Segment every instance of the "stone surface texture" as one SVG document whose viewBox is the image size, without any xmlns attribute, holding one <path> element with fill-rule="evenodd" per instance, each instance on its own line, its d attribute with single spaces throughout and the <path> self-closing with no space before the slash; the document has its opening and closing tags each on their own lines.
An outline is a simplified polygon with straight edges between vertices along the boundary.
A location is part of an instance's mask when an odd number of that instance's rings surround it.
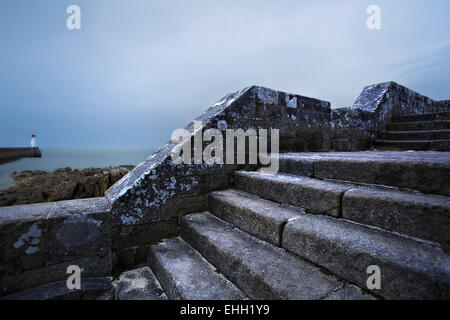
<svg viewBox="0 0 450 320">
<path fill-rule="evenodd" d="M 119 278 L 115 282 L 115 300 L 167 300 L 167 297 L 153 273 L 148 267 L 138 268 L 121 274 Z"/>
<path fill-rule="evenodd" d="M 218 270 L 207 261 L 187 243 L 183 240 L 178 238 L 163 241 L 162 243 L 152 246 L 149 253 L 149 264 L 159 278 L 169 298 L 179 300 L 240 300 L 245 298 L 245 295 L 233 284 L 217 271 Z"/>
</svg>

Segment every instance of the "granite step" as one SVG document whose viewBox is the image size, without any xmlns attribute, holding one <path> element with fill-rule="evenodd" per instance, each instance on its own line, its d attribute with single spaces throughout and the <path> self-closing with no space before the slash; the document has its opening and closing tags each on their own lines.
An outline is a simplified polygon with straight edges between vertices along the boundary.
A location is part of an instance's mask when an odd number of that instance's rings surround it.
<svg viewBox="0 0 450 320">
<path fill-rule="evenodd" d="M 322 179 L 330 179 L 346 181 L 357 183 L 383 185 L 417 190 L 425 193 L 450 195 L 450 152 L 425 152 L 415 151 L 411 152 L 399 151 L 395 152 L 375 151 L 366 152 L 340 152 L 318 153 L 296 153 L 280 154 L 279 159 L 281 173 L 300 175 Z"/>
<path fill-rule="evenodd" d="M 450 111 L 446 111 L 444 112 L 428 113 L 420 114 L 416 114 L 401 116 L 393 117 L 392 122 L 420 122 L 424 121 L 443 120 L 450 120 Z"/>
<path fill-rule="evenodd" d="M 446 248 L 450 248 L 450 197 L 438 195 L 429 195 L 416 192 L 394 190 L 379 188 L 370 188 L 363 187 L 350 190 L 344 194 L 342 202 L 342 217 L 362 224 L 374 226 L 387 230 L 423 239 L 441 243 Z"/>
<path fill-rule="evenodd" d="M 370 187 L 358 187 L 344 192 L 342 199 L 342 217 L 345 219 L 422 239 L 440 243 L 446 248 L 450 248 L 450 197 L 437 195 L 426 195 L 418 192 L 404 191 L 392 188 Z M 219 191 L 208 194 L 207 210 L 219 218 L 236 226 L 240 229 L 258 238 L 276 245 L 281 246 L 283 228 L 288 221 L 300 215 L 305 214 L 305 210 L 301 208 L 275 203 L 241 191 L 231 190 Z"/>
<path fill-rule="evenodd" d="M 208 212 L 186 215 L 180 220 L 182 237 L 223 273 L 228 278 L 246 293 L 251 299 L 325 299 L 340 290 L 345 290 L 342 286 L 342 281 L 327 272 L 296 256 L 280 248 L 252 236 L 219 219 Z M 356 292 L 354 296 L 348 297 L 349 299 L 368 298 L 361 292 Z"/>
<path fill-rule="evenodd" d="M 385 127 L 389 131 L 410 131 L 433 130 L 441 130 L 450 129 L 450 120 L 435 120 L 433 121 L 428 121 L 406 122 L 390 123 Z"/>
<path fill-rule="evenodd" d="M 271 243 L 277 246 L 281 246 L 282 231 L 288 220 L 305 213 L 303 209 L 280 204 L 262 199 L 244 192 L 230 189 L 230 190 L 212 192 L 208 195 L 207 202 L 207 207 L 208 211 L 223 220 L 236 226 L 240 229 L 260 239 Z"/>
<path fill-rule="evenodd" d="M 450 139 L 448 140 L 440 139 L 442 140 L 376 140 L 375 144 L 377 148 L 383 148 L 393 150 L 407 150 L 424 151 L 428 150 L 435 151 L 450 151 Z"/>
<path fill-rule="evenodd" d="M 148 259 L 148 263 L 160 282 L 169 299 L 176 300 L 240 300 L 246 297 L 239 289 L 222 275 L 194 249 L 182 239 L 180 237 L 166 240 L 159 244 L 150 247 Z"/>
<path fill-rule="evenodd" d="M 450 139 L 450 130 L 431 130 L 429 131 L 387 131 L 382 133 L 382 140 L 431 140 Z"/>
<path fill-rule="evenodd" d="M 235 173 L 234 180 L 234 188 L 249 193 L 256 195 L 264 199 L 273 201 L 279 203 L 283 203 L 299 207 L 304 208 L 306 213 L 330 215 L 337 217 L 341 216 L 341 201 L 343 193 L 355 187 L 353 184 L 330 181 L 326 181 L 300 176 L 285 174 L 279 174 L 271 175 L 258 172 L 250 172 L 240 171 Z"/>
<path fill-rule="evenodd" d="M 365 287 L 369 276 L 368 267 L 374 265 L 380 267 L 381 277 L 381 288 L 373 291 L 387 299 L 450 299 L 450 256 L 441 250 L 440 246 L 430 243 L 419 241 L 375 228 L 362 225 L 340 219 L 324 216 L 303 215 L 287 222 L 283 235 L 283 248 L 315 264 L 322 266 L 338 276 L 351 282 L 361 287 Z"/>
<path fill-rule="evenodd" d="M 121 274 L 118 279 L 114 282 L 115 288 L 115 292 L 114 296 L 115 300 L 167 300 L 167 297 L 162 288 L 159 282 L 149 267 L 144 267 L 128 271 Z"/>
</svg>

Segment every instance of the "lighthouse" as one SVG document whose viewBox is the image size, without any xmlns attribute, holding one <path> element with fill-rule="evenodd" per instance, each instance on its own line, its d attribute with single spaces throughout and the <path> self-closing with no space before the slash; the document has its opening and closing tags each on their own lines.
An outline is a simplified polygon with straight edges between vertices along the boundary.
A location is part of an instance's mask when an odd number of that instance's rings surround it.
<svg viewBox="0 0 450 320">
<path fill-rule="evenodd" d="M 34 148 L 36 147 L 36 136 L 34 133 L 31 137 L 31 147 Z"/>
</svg>

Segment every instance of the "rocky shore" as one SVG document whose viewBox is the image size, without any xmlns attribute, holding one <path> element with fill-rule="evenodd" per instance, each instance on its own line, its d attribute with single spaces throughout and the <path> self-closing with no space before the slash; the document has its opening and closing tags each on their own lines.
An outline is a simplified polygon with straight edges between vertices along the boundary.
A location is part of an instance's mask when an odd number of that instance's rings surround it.
<svg viewBox="0 0 450 320">
<path fill-rule="evenodd" d="M 12 173 L 12 176 L 15 182 L 15 186 L 8 189 L 0 190 L 0 206 L 7 206 L 38 203 L 77 199 L 97 197 L 102 197 L 108 188 L 134 168 L 134 166 L 126 165 L 126 166 L 103 168 L 94 168 L 81 170 L 68 168 L 58 169 L 53 172 L 39 171 L 25 171 Z"/>
</svg>

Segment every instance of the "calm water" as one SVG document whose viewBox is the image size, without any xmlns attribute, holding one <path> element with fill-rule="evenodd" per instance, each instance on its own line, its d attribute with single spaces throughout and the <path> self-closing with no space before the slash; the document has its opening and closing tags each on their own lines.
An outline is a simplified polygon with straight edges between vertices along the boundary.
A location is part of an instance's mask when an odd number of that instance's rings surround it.
<svg viewBox="0 0 450 320">
<path fill-rule="evenodd" d="M 42 158 L 23 158 L 19 160 L 0 165 L 0 189 L 8 188 L 14 185 L 14 182 L 10 175 L 15 171 L 32 170 L 39 170 L 52 171 L 61 168 L 70 167 L 73 169 L 98 168 L 102 168 L 110 166 L 131 165 L 136 165 L 142 162 L 155 152 L 155 148 L 145 147 L 115 148 L 47 148 L 41 147 Z"/>
</svg>

